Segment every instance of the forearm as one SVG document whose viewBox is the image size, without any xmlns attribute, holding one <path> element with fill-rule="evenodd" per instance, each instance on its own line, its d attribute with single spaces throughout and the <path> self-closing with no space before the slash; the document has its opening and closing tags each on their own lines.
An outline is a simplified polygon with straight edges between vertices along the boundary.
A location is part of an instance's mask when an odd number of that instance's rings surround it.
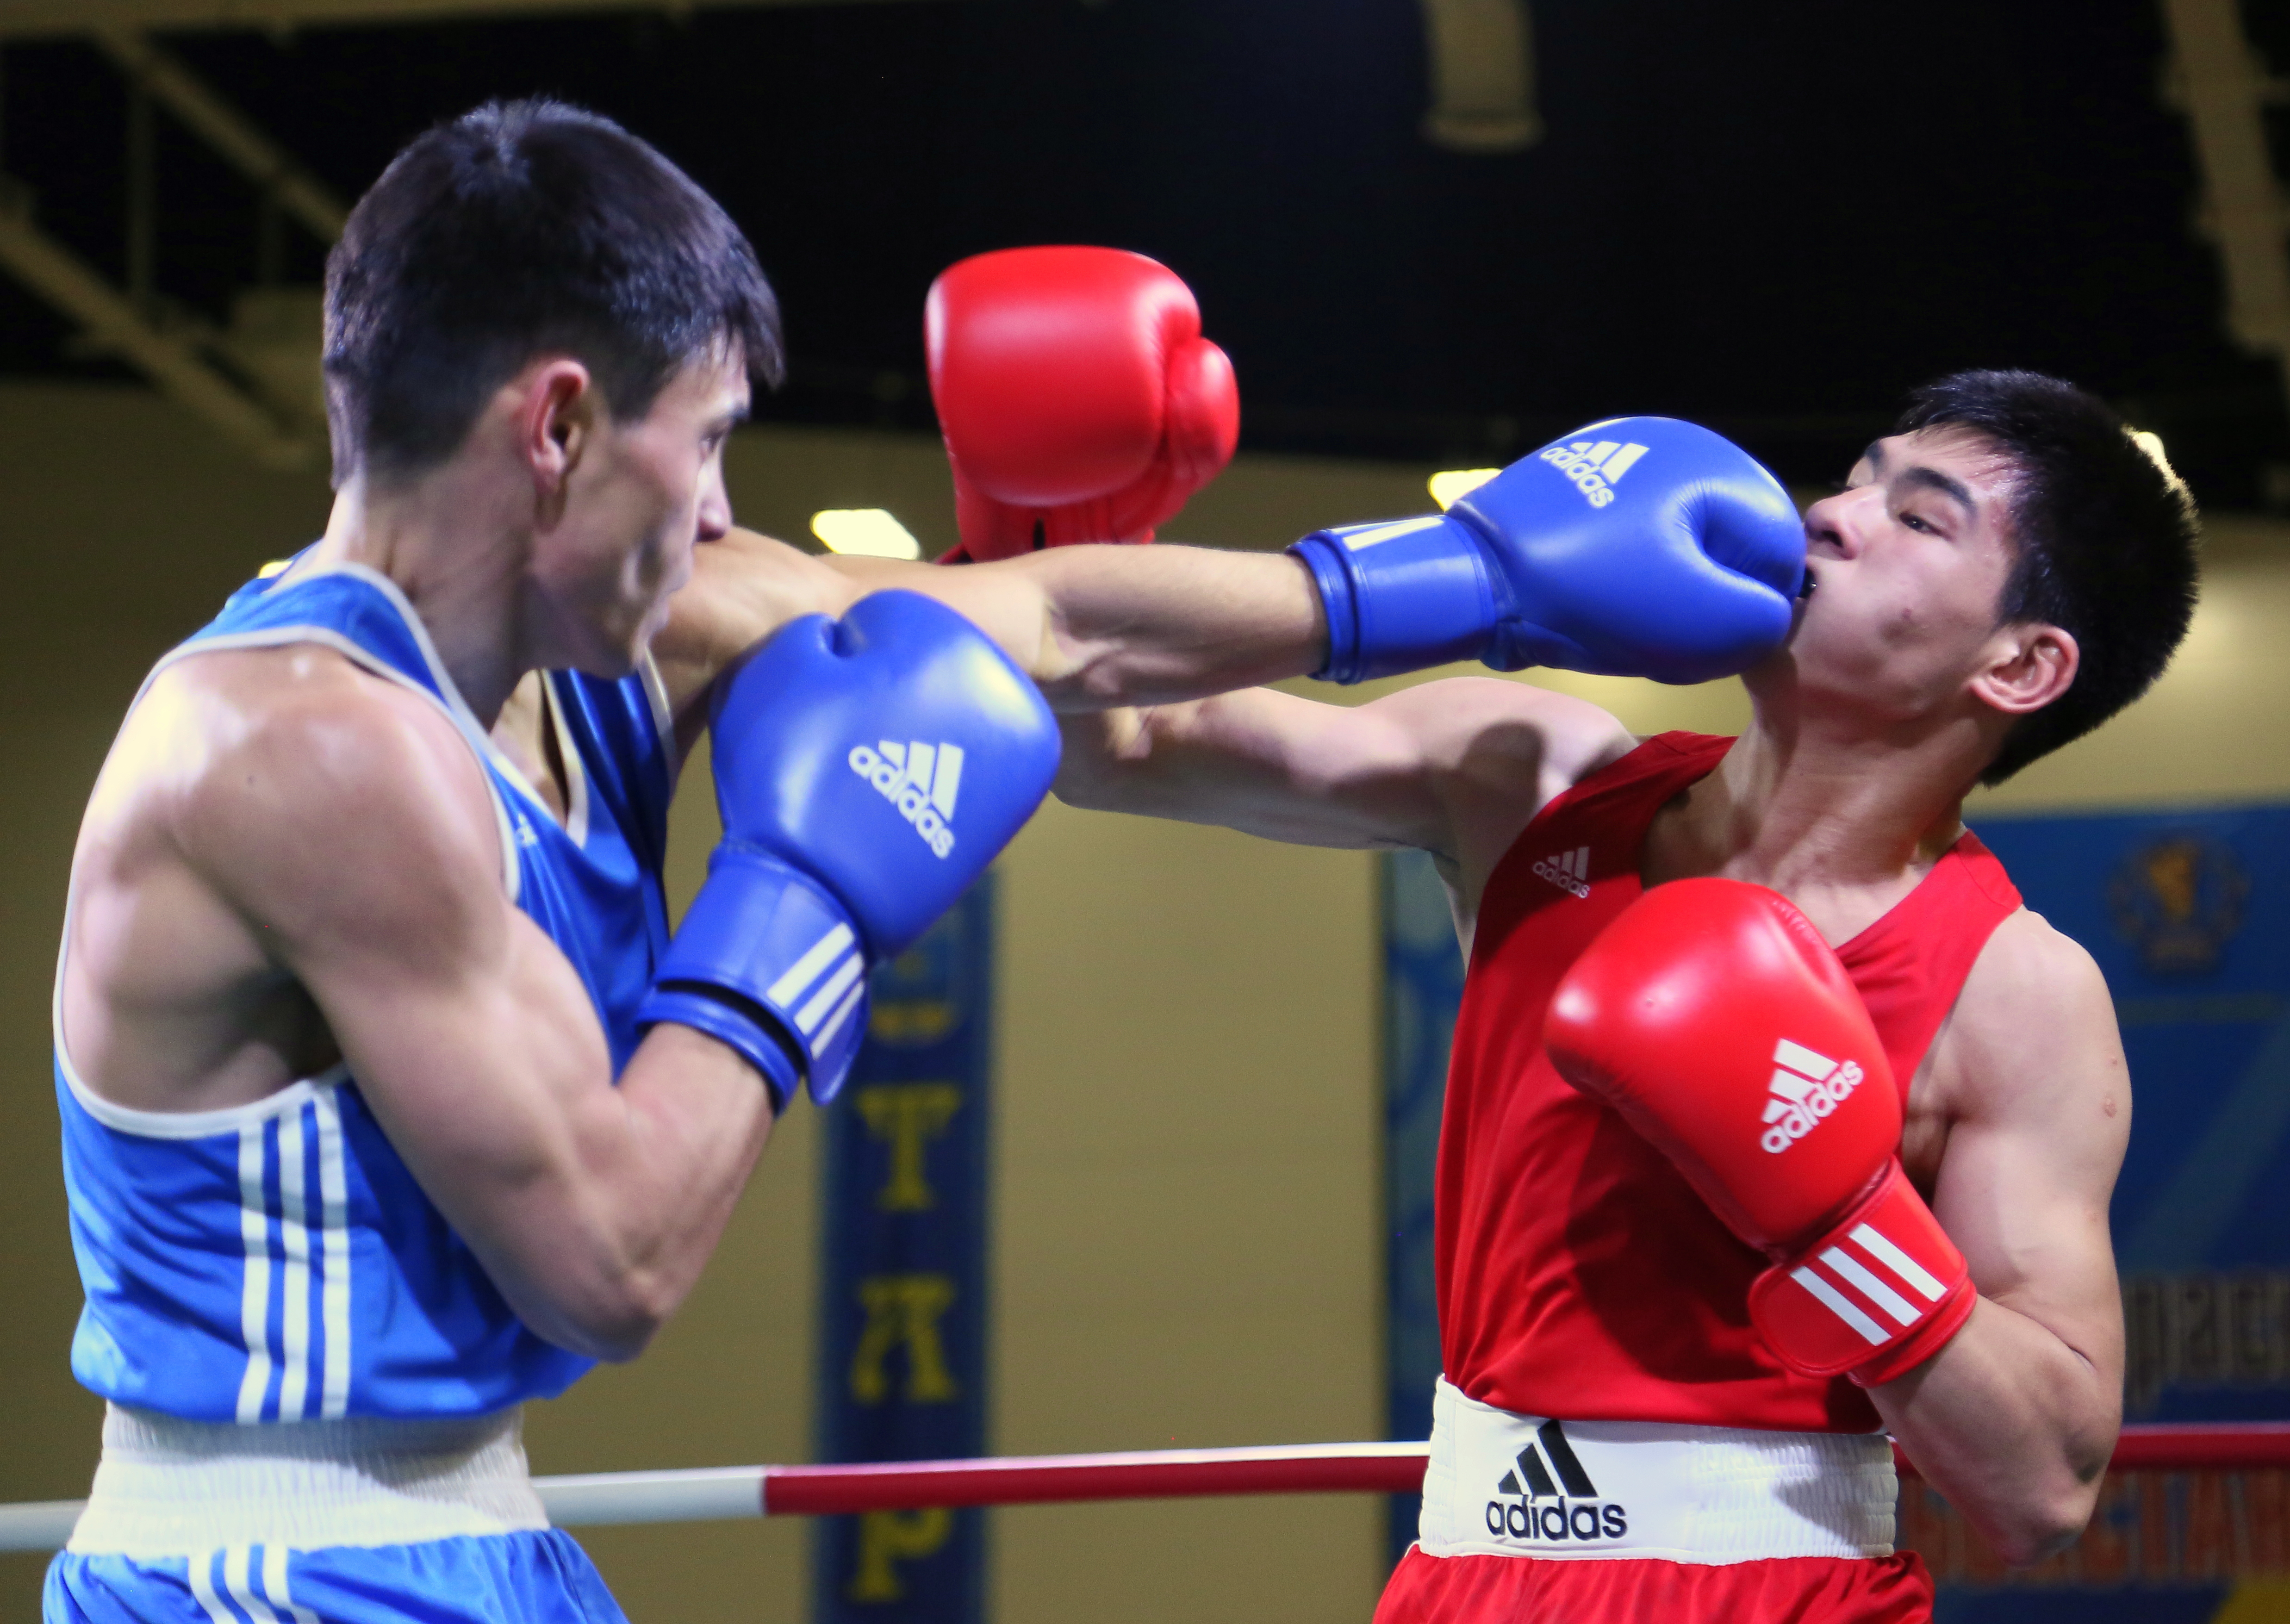
<svg viewBox="0 0 2290 1624">
<path fill-rule="evenodd" d="M 1182 744 L 1183 722 L 1198 715 L 1200 703 L 1149 708 L 1125 707 L 1061 716 L 1062 751 L 1053 792 L 1061 802 L 1078 808 L 1190 821 L 1217 822 L 1226 797 L 1213 793 L 1216 788 L 1206 764 L 1189 759 Z"/>
<path fill-rule="evenodd" d="M 996 564 L 941 569 L 857 559 L 834 561 L 835 567 L 868 589 L 897 588 L 925 593 L 964 612 L 1031 675 L 1057 709 L 1069 712 L 1174 702 L 1309 674 L 1325 659 L 1326 636 L 1320 600 L 1303 565 L 1289 556 L 1162 545 L 1058 548 Z"/>
<path fill-rule="evenodd" d="M 1452 828 L 1413 717 L 1423 705 L 1424 688 L 1357 708 L 1321 703 L 1275 690 L 1250 688 L 1196 701 L 1062 718 L 1065 746 L 1055 792 L 1069 804 L 1224 827 L 1280 842 L 1346 849 L 1405 845 L 1442 852 L 1452 846 Z"/>
<path fill-rule="evenodd" d="M 753 1068 L 723 1044 L 682 1027 L 664 1026 L 649 1034 L 615 1086 L 605 1068 L 541 1066 L 548 1076 L 466 1100 L 454 1146 L 412 1144 L 407 1159 L 524 1323 L 548 1341 L 589 1356 L 617 1361 L 637 1354 L 685 1300 L 714 1248 L 761 1153 L 773 1124 L 767 1093 Z"/>
<path fill-rule="evenodd" d="M 711 1257 L 770 1136 L 774 1119 L 768 1092 L 752 1065 L 717 1040 L 679 1025 L 665 1024 L 652 1030 L 613 1092 L 622 1121 L 597 1169 L 603 1196 L 597 1273 L 606 1286 L 605 1301 L 621 1305 L 627 1327 L 604 1357 L 630 1357 L 680 1307 Z"/>
<path fill-rule="evenodd" d="M 1869 1390 L 1891 1432 L 1926 1480 L 1957 1507 L 2006 1561 L 2019 1565 L 2038 1562 L 2072 1541 L 2088 1519 L 2120 1425 L 2119 1375 L 2102 1368 L 2038 1321 L 1983 1297 L 1962 1331 L 1934 1356 L 1900 1380 Z"/>
</svg>

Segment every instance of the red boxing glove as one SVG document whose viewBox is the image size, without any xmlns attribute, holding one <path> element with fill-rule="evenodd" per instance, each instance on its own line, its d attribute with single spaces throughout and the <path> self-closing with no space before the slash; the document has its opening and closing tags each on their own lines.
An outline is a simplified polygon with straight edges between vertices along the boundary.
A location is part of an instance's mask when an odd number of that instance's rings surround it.
<svg viewBox="0 0 2290 1624">
<path fill-rule="evenodd" d="M 1201 337 L 1198 308 L 1183 281 L 1145 256 L 1101 247 L 1054 246 L 1001 250 L 958 261 L 932 284 L 925 308 L 925 339 L 931 386 L 952 469 L 961 543 L 940 562 L 985 561 L 1070 542 L 1143 542 L 1229 461 L 1237 443 L 1239 404 L 1232 366 L 1221 349 Z"/>
<path fill-rule="evenodd" d="M 1557 1070 L 1576 1088 L 1612 1106 L 1670 1159 L 1734 1233 L 1775 1260 L 1750 1290 L 1750 1315 L 1782 1364 L 1807 1376 L 1846 1375 L 1864 1388 L 1895 1379 L 1935 1353 L 1963 1324 L 1976 1300 L 1966 1260 L 1909 1182 L 1896 1154 L 1902 1122 L 1901 1101 L 1883 1049 L 1854 984 L 1819 932 L 1790 902 L 1766 888 L 1714 877 L 1679 881 L 1651 890 L 1604 930 L 1563 978 L 1546 1017 L 1546 1046 Z"/>
</svg>

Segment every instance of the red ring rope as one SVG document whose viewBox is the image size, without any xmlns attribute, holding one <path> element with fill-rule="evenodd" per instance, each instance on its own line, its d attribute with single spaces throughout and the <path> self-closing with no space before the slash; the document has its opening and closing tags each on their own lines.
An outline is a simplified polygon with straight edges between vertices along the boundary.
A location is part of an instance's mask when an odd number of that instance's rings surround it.
<svg viewBox="0 0 2290 1624">
<path fill-rule="evenodd" d="M 1426 1458 L 1425 1445 L 1400 1444 L 1144 1452 L 765 1468 L 761 1487 L 767 1515 L 824 1515 L 883 1509 L 1117 1499 L 1307 1492 L 1413 1492 L 1421 1487 Z"/>
</svg>

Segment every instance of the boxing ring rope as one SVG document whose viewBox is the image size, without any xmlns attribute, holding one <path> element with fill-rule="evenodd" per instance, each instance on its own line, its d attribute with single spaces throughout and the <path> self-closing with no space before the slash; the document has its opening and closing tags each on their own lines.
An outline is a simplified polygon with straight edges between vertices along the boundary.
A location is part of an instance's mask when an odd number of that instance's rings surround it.
<svg viewBox="0 0 2290 1624">
<path fill-rule="evenodd" d="M 856 1464 L 741 1467 L 544 1476 L 534 1481 L 554 1524 L 573 1526 L 846 1514 L 882 1510 L 1142 1499 L 1323 1492 L 1412 1492 L 1421 1487 L 1428 1446 L 1419 1443 L 1365 1443 Z M 2239 1470 L 2290 1468 L 2290 1422 L 2132 1426 L 2125 1428 L 2110 1465 L 2118 1471 Z M 51 1550 L 65 1543 L 84 1501 L 58 1500 L 0 1505 L 0 1551 Z M 1915 1475 L 1912 1465 L 1895 1452 L 1903 1475 Z"/>
</svg>

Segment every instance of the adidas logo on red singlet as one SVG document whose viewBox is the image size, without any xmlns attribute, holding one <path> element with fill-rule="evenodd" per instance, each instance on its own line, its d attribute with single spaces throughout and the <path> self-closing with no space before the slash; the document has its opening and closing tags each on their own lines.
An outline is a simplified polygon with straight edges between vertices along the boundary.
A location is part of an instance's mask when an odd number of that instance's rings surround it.
<svg viewBox="0 0 2290 1624">
<path fill-rule="evenodd" d="M 1489 1533 L 1496 1537 L 1551 1543 L 1618 1540 L 1629 1532 L 1626 1508 L 1603 1499 L 1565 1436 L 1560 1420 L 1549 1420 L 1538 1428 L 1535 1441 L 1518 1452 L 1512 1470 L 1507 1471 L 1495 1489 L 1496 1497 L 1487 1502 L 1485 1517 Z"/>
<path fill-rule="evenodd" d="M 1766 1151 L 1778 1155 L 1804 1136 L 1840 1106 L 1864 1077 L 1863 1069 L 1854 1061 L 1838 1062 L 1783 1037 L 1777 1042 L 1774 1054 L 1775 1068 L 1769 1083 L 1769 1095 L 1763 1118 L 1767 1126 L 1759 1141 Z"/>
<path fill-rule="evenodd" d="M 1590 889 L 1587 880 L 1589 849 L 1587 845 L 1536 861 L 1533 866 L 1532 873 L 1578 898 L 1588 898 Z"/>
</svg>

